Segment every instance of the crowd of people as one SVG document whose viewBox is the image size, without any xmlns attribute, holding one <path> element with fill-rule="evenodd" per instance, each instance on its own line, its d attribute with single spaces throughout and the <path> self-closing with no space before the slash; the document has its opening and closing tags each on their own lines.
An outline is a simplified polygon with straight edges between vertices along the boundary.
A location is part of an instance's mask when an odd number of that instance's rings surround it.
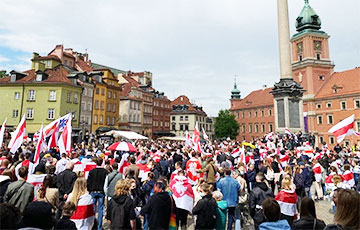
<svg viewBox="0 0 360 230">
<path fill-rule="evenodd" d="M 244 227 L 264 230 L 269 229 L 360 229 L 360 151 L 357 146 L 351 147 L 337 145 L 333 148 L 328 148 L 325 142 L 316 148 L 311 136 L 307 138 L 300 133 L 283 135 L 272 133 L 249 143 L 231 140 L 201 142 L 201 151 L 195 151 L 189 143 L 180 141 L 150 140 L 134 141 L 136 152 L 112 151 L 108 150 L 109 143 L 95 141 L 87 145 L 83 143 L 74 145 L 72 152 L 60 154 L 57 148 L 42 153 L 39 164 L 34 164 L 35 142 L 26 141 L 13 156 L 5 147 L 1 147 L 0 170 L 0 229 L 24 229 L 28 228 L 49 229 L 181 229 L 189 229 L 193 222 L 195 229 L 240 229 Z M 315 204 L 321 200 L 332 202 L 333 223 L 326 225 L 324 221 L 317 218 Z"/>
</svg>

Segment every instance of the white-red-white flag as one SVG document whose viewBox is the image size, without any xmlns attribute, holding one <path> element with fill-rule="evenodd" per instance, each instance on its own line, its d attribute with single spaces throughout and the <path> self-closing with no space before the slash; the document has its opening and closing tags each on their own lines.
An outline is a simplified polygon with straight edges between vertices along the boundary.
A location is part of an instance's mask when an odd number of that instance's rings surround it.
<svg viewBox="0 0 360 230">
<path fill-rule="evenodd" d="M 68 119 L 68 120 L 64 129 L 60 137 L 58 142 L 60 153 L 66 153 L 71 152 L 71 142 L 72 136 L 71 138 L 72 130 L 72 126 L 71 119 Z"/>
<path fill-rule="evenodd" d="M 293 135 L 292 134 L 288 128 L 285 128 L 285 134 L 289 135 Z"/>
<path fill-rule="evenodd" d="M 92 229 L 95 219 L 95 214 L 93 201 L 91 195 L 88 193 L 86 193 L 81 196 L 80 197 L 75 211 L 71 217 L 70 219 L 76 224 L 77 229 L 82 230 L 88 229 Z"/>
<path fill-rule="evenodd" d="M 192 187 L 188 180 L 185 176 L 176 175 L 172 181 L 170 183 L 170 187 L 173 193 L 172 195 L 174 199 L 177 208 L 180 208 L 189 211 L 191 214 L 193 207 L 194 199 L 194 195 Z"/>
<path fill-rule="evenodd" d="M 72 115 L 73 114 L 69 113 L 65 115 L 51 122 L 51 123 L 44 127 L 44 133 L 45 137 L 49 137 L 55 130 L 58 125 L 59 127 L 59 132 L 62 132 L 65 128 L 66 124 L 69 119 L 71 119 Z"/>
<path fill-rule="evenodd" d="M 322 173 L 321 165 L 318 163 L 316 163 L 313 167 L 312 169 L 314 173 L 314 175 L 316 182 L 321 182 L 322 178 L 321 172 Z"/>
<path fill-rule="evenodd" d="M 3 142 L 3 141 L 5 130 L 7 118 L 6 118 L 1 127 L 0 132 L 0 149 L 1 149 Z"/>
<path fill-rule="evenodd" d="M 189 181 L 192 185 L 196 185 L 198 181 L 199 178 L 202 177 L 202 174 L 198 173 L 197 170 L 199 170 L 202 168 L 199 160 L 195 158 L 191 158 L 187 161 L 185 170 L 189 179 Z"/>
<path fill-rule="evenodd" d="M 186 147 L 190 147 L 191 149 L 192 145 L 192 141 L 190 137 L 190 135 L 188 131 L 187 130 L 185 134 L 186 138 L 185 145 Z"/>
<path fill-rule="evenodd" d="M 339 143 L 343 141 L 346 136 L 353 135 L 360 135 L 359 133 L 354 130 L 354 122 L 355 116 L 354 114 L 349 117 L 345 119 L 338 123 L 334 126 L 327 132 L 332 133 L 333 133 L 337 139 L 337 143 Z"/>
<path fill-rule="evenodd" d="M 43 124 L 42 124 L 40 129 L 39 136 L 37 143 L 36 148 L 34 159 L 34 165 L 38 165 L 39 163 L 40 157 L 40 153 L 44 151 L 44 137 L 43 128 Z"/>
<path fill-rule="evenodd" d="M 198 123 L 197 121 L 194 128 L 193 137 L 193 142 L 194 144 L 193 149 L 197 152 L 201 152 L 200 137 L 200 135 L 198 127 Z"/>
<path fill-rule="evenodd" d="M 54 148 L 58 146 L 59 132 L 59 123 L 57 123 L 54 130 L 53 129 L 49 139 L 47 147 L 48 147 L 48 149 Z M 44 131 L 45 137 L 46 135 Z"/>
<path fill-rule="evenodd" d="M 203 137 L 205 140 L 209 140 L 209 138 L 204 129 L 203 127 L 202 129 L 203 133 Z"/>
<path fill-rule="evenodd" d="M 26 135 L 26 123 L 25 116 L 24 114 L 20 122 L 15 131 L 12 135 L 11 139 L 8 145 L 8 149 L 10 149 L 10 152 L 14 154 L 21 145 L 23 142 L 24 138 Z"/>
</svg>

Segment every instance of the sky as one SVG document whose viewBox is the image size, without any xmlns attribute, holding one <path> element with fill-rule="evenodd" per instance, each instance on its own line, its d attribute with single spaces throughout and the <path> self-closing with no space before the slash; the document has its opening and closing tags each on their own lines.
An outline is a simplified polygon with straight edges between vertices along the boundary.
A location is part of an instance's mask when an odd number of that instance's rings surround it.
<svg viewBox="0 0 360 230">
<path fill-rule="evenodd" d="M 45 56 L 58 44 L 63 44 L 65 48 L 70 48 L 83 53 L 87 51 L 92 62 L 98 63 L 124 70 L 130 70 L 134 72 L 149 71 L 153 73 L 153 85 L 157 90 L 162 91 L 172 100 L 180 95 L 186 95 L 196 104 L 203 107 L 206 113 L 215 117 L 220 109 L 228 109 L 230 105 L 230 93 L 233 88 L 235 75 L 242 98 L 251 92 L 266 85 L 270 87 L 280 79 L 277 33 L 277 0 L 110 0 L 103 1 L 93 0 L 0 0 L 0 69 L 25 71 L 31 67 L 30 62 L 33 51 Z M 335 71 L 341 71 L 360 66 L 360 0 L 309 0 L 310 4 L 321 18 L 322 30 L 330 34 L 330 59 L 335 62 Z M 291 36 L 295 33 L 295 20 L 304 5 L 304 0 L 289 0 L 289 19 Z"/>
</svg>

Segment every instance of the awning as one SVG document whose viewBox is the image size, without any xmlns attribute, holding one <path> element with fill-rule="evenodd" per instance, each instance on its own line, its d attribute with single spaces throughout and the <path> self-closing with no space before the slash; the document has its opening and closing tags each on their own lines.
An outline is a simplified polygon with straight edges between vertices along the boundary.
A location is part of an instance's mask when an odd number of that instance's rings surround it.
<svg viewBox="0 0 360 230">
<path fill-rule="evenodd" d="M 123 131 L 114 130 L 104 133 L 104 135 L 110 135 L 116 138 L 121 137 L 131 140 L 148 139 L 148 138 L 139 134 L 135 132 L 129 131 Z"/>
</svg>

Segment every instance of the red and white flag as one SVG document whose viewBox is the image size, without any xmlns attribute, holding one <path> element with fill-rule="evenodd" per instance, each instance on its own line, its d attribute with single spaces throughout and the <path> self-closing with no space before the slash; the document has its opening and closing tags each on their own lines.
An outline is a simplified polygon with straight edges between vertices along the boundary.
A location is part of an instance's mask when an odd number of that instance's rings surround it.
<svg viewBox="0 0 360 230">
<path fill-rule="evenodd" d="M 87 230 L 92 229 L 94 223 L 95 217 L 94 207 L 92 198 L 90 194 L 86 193 L 79 197 L 80 198 L 76 207 L 76 209 L 70 219 L 76 224 L 76 228 L 79 230 Z"/>
<path fill-rule="evenodd" d="M 200 137 L 200 135 L 198 127 L 198 122 L 196 122 L 194 129 L 193 135 L 192 139 L 193 137 L 193 142 L 194 144 L 193 149 L 197 152 L 201 152 Z"/>
<path fill-rule="evenodd" d="M 84 173 L 85 179 L 87 179 L 90 171 L 93 169 L 94 169 L 98 166 L 97 165 L 95 162 L 91 161 L 86 163 L 85 164 L 84 169 Z"/>
<path fill-rule="evenodd" d="M 177 175 L 174 178 L 170 183 L 170 187 L 173 193 L 172 195 L 174 199 L 177 208 L 180 208 L 189 211 L 191 214 L 193 207 L 194 199 L 194 195 L 192 187 L 187 178 L 184 176 Z"/>
<path fill-rule="evenodd" d="M 38 190 L 42 187 L 44 179 L 45 178 L 47 174 L 29 174 L 26 181 L 29 183 L 31 183 L 34 187 L 34 194 L 36 195 Z"/>
<path fill-rule="evenodd" d="M 24 114 L 20 122 L 15 131 L 12 135 L 11 139 L 8 145 L 8 149 L 10 149 L 10 152 L 14 154 L 21 145 L 23 142 L 24 138 L 26 135 L 26 123 L 25 116 Z"/>
<path fill-rule="evenodd" d="M 150 169 L 147 164 L 143 164 L 139 163 L 137 165 L 139 168 L 139 173 L 138 177 L 141 178 L 141 182 L 146 181 L 149 173 L 150 171 Z"/>
<path fill-rule="evenodd" d="M 74 164 L 73 172 L 83 172 L 84 170 L 84 164 L 80 161 L 78 159 L 74 159 L 72 160 L 71 160 Z"/>
<path fill-rule="evenodd" d="M 201 176 L 201 174 L 195 171 L 202 168 L 199 160 L 195 158 L 192 158 L 188 160 L 186 164 L 186 168 L 185 170 L 188 176 L 189 180 L 189 181 L 192 185 L 196 185 L 198 181 L 198 180 Z"/>
<path fill-rule="evenodd" d="M 72 127 L 71 120 L 70 118 L 67 122 L 65 127 L 61 135 L 58 143 L 59 145 L 59 149 L 61 154 L 71 152 L 71 141 Z"/>
<path fill-rule="evenodd" d="M 36 148 L 34 159 L 34 164 L 35 166 L 39 164 L 40 158 L 40 153 L 43 152 L 44 152 L 44 137 L 43 128 L 43 124 L 42 124 L 40 129 L 39 136 L 37 143 Z"/>
<path fill-rule="evenodd" d="M 339 143 L 343 141 L 346 136 L 355 135 L 357 136 L 360 135 L 360 133 L 359 133 L 354 130 L 354 122 L 355 116 L 354 114 L 349 117 L 341 121 L 334 126 L 327 132 L 332 133 L 333 133 L 337 139 L 337 143 Z"/>
<path fill-rule="evenodd" d="M 187 130 L 185 134 L 186 138 L 185 145 L 186 147 L 190 147 L 191 149 L 192 145 L 192 141 L 190 137 L 190 135 Z"/>
<path fill-rule="evenodd" d="M 342 177 L 343 181 L 344 184 L 348 186 L 348 188 L 353 188 L 355 184 L 354 176 L 352 172 L 348 170 L 347 170 L 343 173 Z"/>
<path fill-rule="evenodd" d="M 54 148 L 58 146 L 59 132 L 59 124 L 57 124 L 55 128 L 52 132 L 49 139 L 48 144 L 48 149 Z"/>
<path fill-rule="evenodd" d="M 3 142 L 3 141 L 5 130 L 7 118 L 6 118 L 1 127 L 0 132 L 0 149 L 1 149 Z"/>
<path fill-rule="evenodd" d="M 295 190 L 293 191 L 285 190 L 281 190 L 276 196 L 275 198 L 276 200 L 279 204 L 281 213 L 290 216 L 296 216 L 297 214 L 297 209 L 296 205 L 297 199 L 297 193 L 296 195 Z"/>
<path fill-rule="evenodd" d="M 290 158 L 289 157 L 287 154 L 282 154 L 284 155 L 280 154 L 279 158 L 280 157 L 281 166 L 284 167 L 288 164 Z"/>
<path fill-rule="evenodd" d="M 72 115 L 73 114 L 69 113 L 65 115 L 51 122 L 51 123 L 44 127 L 44 133 L 45 137 L 49 137 L 55 130 L 58 125 L 59 127 L 59 132 L 62 132 L 65 128 L 66 124 L 69 119 L 71 119 Z"/>
<path fill-rule="evenodd" d="M 209 140 L 209 138 L 204 129 L 203 127 L 202 129 L 203 133 L 203 137 L 205 140 Z"/>
<path fill-rule="evenodd" d="M 321 174 L 322 172 L 321 165 L 318 163 L 317 163 L 313 166 L 312 170 L 313 170 L 316 182 L 321 182 L 322 178 Z"/>
<path fill-rule="evenodd" d="M 292 134 L 288 128 L 285 128 L 285 134 L 289 135 L 293 135 Z"/>
<path fill-rule="evenodd" d="M 127 160 L 129 155 L 130 154 L 127 153 L 123 154 L 121 160 L 119 164 L 119 172 L 124 175 L 126 171 L 126 169 L 130 164 Z"/>
</svg>

